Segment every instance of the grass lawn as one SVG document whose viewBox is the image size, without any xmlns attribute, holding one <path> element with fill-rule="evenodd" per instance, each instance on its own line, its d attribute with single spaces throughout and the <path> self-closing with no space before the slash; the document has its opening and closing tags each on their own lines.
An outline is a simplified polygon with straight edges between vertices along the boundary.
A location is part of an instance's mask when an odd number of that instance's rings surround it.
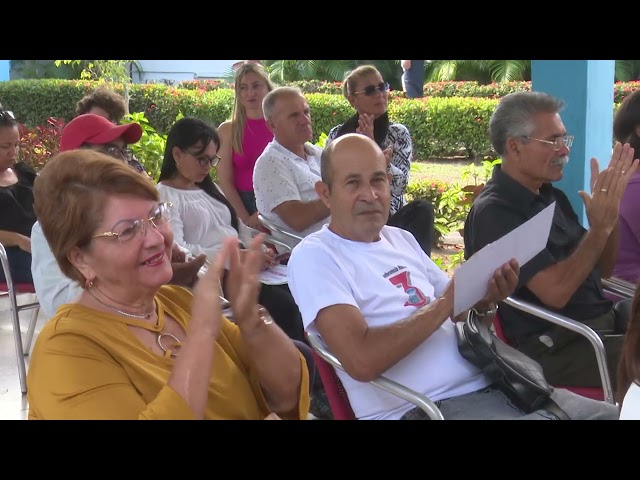
<svg viewBox="0 0 640 480">
<path fill-rule="evenodd" d="M 467 168 L 472 163 L 471 160 L 434 160 L 432 161 L 420 161 L 412 162 L 411 168 L 410 181 L 414 181 L 424 179 L 430 180 L 434 179 L 450 183 L 457 183 L 464 184 L 462 177 L 463 169 Z"/>
<path fill-rule="evenodd" d="M 462 175 L 463 171 L 472 163 L 471 160 L 459 160 L 436 159 L 429 161 L 420 161 L 412 162 L 411 168 L 410 181 L 417 181 L 422 179 L 431 180 L 438 180 L 450 183 L 458 183 L 463 186 L 467 183 L 467 179 L 463 180 Z M 462 248 L 461 244 L 455 245 L 446 245 L 440 244 L 432 249 L 432 260 L 441 262 L 441 267 L 450 277 L 454 271 L 449 266 L 452 256 L 460 252 Z M 474 181 L 470 178 L 469 181 Z"/>
</svg>

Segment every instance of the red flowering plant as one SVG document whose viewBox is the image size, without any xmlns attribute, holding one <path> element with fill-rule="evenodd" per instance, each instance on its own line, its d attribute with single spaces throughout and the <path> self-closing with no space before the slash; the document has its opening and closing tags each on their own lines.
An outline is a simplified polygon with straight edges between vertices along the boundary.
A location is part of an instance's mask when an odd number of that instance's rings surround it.
<svg viewBox="0 0 640 480">
<path fill-rule="evenodd" d="M 622 102 L 626 96 L 630 95 L 634 91 L 640 89 L 640 81 L 631 81 L 629 82 L 616 82 L 614 85 L 614 103 L 618 104 Z"/>
<path fill-rule="evenodd" d="M 65 119 L 50 117 L 47 121 L 45 125 L 40 125 L 30 128 L 23 124 L 19 124 L 19 130 L 21 139 L 19 159 L 33 168 L 36 172 L 40 171 L 51 157 L 58 153 L 59 144 L 62 130 L 65 125 Z"/>
</svg>

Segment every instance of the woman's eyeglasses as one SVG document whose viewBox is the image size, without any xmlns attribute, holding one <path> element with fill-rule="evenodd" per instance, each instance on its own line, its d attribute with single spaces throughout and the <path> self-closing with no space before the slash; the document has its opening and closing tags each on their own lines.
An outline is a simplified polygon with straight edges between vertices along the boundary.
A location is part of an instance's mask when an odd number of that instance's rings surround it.
<svg viewBox="0 0 640 480">
<path fill-rule="evenodd" d="M 133 239 L 140 231 L 144 237 L 147 224 L 149 224 L 156 228 L 158 228 L 168 223 L 171 218 L 171 213 L 170 209 L 172 202 L 164 202 L 158 204 L 156 208 L 151 212 L 150 216 L 147 220 L 143 219 L 133 221 L 129 220 L 119 222 L 114 228 L 115 231 L 105 232 L 94 235 L 90 238 L 109 237 L 116 237 L 120 243 L 125 243 Z"/>
<path fill-rule="evenodd" d="M 376 86 L 377 85 L 370 85 L 366 87 L 360 91 L 354 92 L 354 95 L 362 93 L 366 96 L 373 96 L 378 91 L 382 93 L 388 92 L 390 89 L 390 84 L 386 82 L 382 82 Z"/>
<path fill-rule="evenodd" d="M 217 154 L 210 158 L 204 155 L 197 156 L 194 154 L 185 150 L 183 151 L 195 159 L 196 159 L 201 167 L 207 167 L 212 168 L 217 166 L 220 160 L 220 158 Z"/>
</svg>

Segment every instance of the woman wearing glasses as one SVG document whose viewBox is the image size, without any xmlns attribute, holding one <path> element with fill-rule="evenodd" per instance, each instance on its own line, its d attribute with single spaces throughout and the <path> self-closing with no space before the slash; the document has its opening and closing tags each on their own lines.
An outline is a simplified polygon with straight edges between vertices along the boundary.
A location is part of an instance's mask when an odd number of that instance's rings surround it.
<svg viewBox="0 0 640 480">
<path fill-rule="evenodd" d="M 251 238 L 250 231 L 239 218 L 232 205 L 212 179 L 209 173 L 219 162 L 220 139 L 216 129 L 199 119 L 185 116 L 173 125 L 168 134 L 163 163 L 157 187 L 163 200 L 173 203 L 171 225 L 176 243 L 194 255 L 205 254 L 211 262 L 222 248 L 225 240 L 231 237 L 239 239 L 242 245 L 249 245 Z M 286 284 L 282 285 L 263 285 L 260 291 L 259 300 L 273 316 L 276 323 L 294 340 L 304 341 L 304 334 L 300 312 Z M 271 249 L 262 253 L 265 268 L 276 264 L 276 260 Z M 224 294 L 228 292 L 226 277 L 222 281 Z"/>
<path fill-rule="evenodd" d="M 5 248 L 7 254 L 12 281 L 20 283 L 32 283 L 31 268 L 31 229 L 36 220 L 33 208 L 33 184 L 37 174 L 25 163 L 17 161 L 20 142 L 20 136 L 18 124 L 13 112 L 2 109 L 0 104 L 0 242 Z M 0 283 L 5 281 L 4 269 L 0 267 Z"/>
<path fill-rule="evenodd" d="M 373 139 L 383 151 L 387 159 L 387 167 L 391 177 L 391 199 L 389 225 L 400 227 L 411 232 L 427 255 L 430 255 L 434 232 L 434 216 L 432 204 L 424 200 L 417 200 L 406 205 L 404 194 L 408 183 L 411 162 L 413 155 L 413 144 L 409 131 L 404 125 L 390 121 L 387 110 L 389 98 L 389 84 L 384 81 L 379 71 L 372 65 L 361 65 L 346 75 L 343 84 L 343 95 L 356 110 L 355 114 L 345 122 L 331 129 L 326 144 L 328 145 L 336 138 L 348 133 L 360 133 Z"/>
<path fill-rule="evenodd" d="M 139 124 L 115 125 L 102 116 L 93 114 L 83 114 L 71 120 L 63 129 L 60 141 L 59 152 L 77 149 L 88 149 L 100 151 L 129 166 L 148 179 L 146 174 L 130 162 L 132 155 L 129 146 L 139 141 L 142 134 L 142 129 Z M 31 231 L 33 261 L 31 265 L 33 280 L 42 312 L 48 317 L 52 317 L 60 305 L 73 301 L 82 291 L 80 285 L 62 273 L 44 236 L 40 223 L 36 221 Z M 170 282 L 191 287 L 197 277 L 197 273 L 206 260 L 203 256 L 187 263 L 182 253 L 175 247 L 172 256 L 173 277 Z"/>
<path fill-rule="evenodd" d="M 35 208 L 43 230 L 62 271 L 84 287 L 78 300 L 62 306 L 39 334 L 28 373 L 29 419 L 263 419 L 273 413 L 282 418 L 304 419 L 309 408 L 308 373 L 303 357 L 257 302 L 259 284 L 254 278 L 261 264 L 259 238 L 250 245 L 250 253 L 241 258 L 234 238 L 227 241 L 192 292 L 180 286 L 166 285 L 172 276 L 171 255 L 173 241 L 168 204 L 159 202 L 158 192 L 151 180 L 95 150 L 73 150 L 59 154 L 46 164 L 34 186 Z M 218 295 L 210 295 L 225 264 L 229 265 L 232 286 L 235 324 L 222 317 Z"/>
</svg>

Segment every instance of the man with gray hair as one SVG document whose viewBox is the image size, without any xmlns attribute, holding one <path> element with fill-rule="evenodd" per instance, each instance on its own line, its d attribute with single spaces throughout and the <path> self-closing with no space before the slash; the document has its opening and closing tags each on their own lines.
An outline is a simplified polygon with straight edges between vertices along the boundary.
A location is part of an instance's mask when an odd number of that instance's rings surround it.
<svg viewBox="0 0 640 480">
<path fill-rule="evenodd" d="M 600 171 L 596 158 L 591 159 L 591 195 L 583 191 L 578 192 L 584 202 L 590 226 L 588 230 L 582 226 L 565 193 L 551 185 L 562 178 L 564 165 L 568 162 L 573 137 L 568 135 L 559 113 L 564 106 L 561 100 L 541 92 L 517 92 L 503 97 L 492 116 L 490 123 L 490 135 L 493 148 L 502 157 L 502 165 L 495 165 L 492 177 L 476 199 L 465 223 L 464 236 L 466 258 L 518 227 L 556 201 L 553 223 L 546 248 L 521 268 L 516 296 L 586 324 L 601 334 L 607 354 L 607 361 L 613 385 L 627 319 L 617 314 L 612 302 L 604 296 L 601 278 L 611 276 L 616 256 L 618 241 L 617 219 L 620 201 L 628 180 L 637 168 L 634 151 L 628 144 L 615 146 L 608 168 Z M 599 371 L 593 348 L 587 339 L 566 329 L 537 319 L 505 305 L 501 305 L 500 314 L 505 334 L 513 345 L 540 363 L 549 382 L 556 385 L 591 387 L 601 387 Z"/>
<path fill-rule="evenodd" d="M 257 160 L 254 168 L 253 181 L 258 211 L 266 218 L 285 230 L 294 232 L 301 237 L 318 230 L 328 221 L 329 211 L 317 195 L 315 185 L 320 179 L 320 158 L 322 149 L 309 143 L 313 135 L 310 108 L 302 92 L 296 87 L 278 87 L 267 94 L 263 101 L 263 111 L 268 127 L 273 132 L 274 137 Z"/>
<path fill-rule="evenodd" d="M 331 220 L 318 231 L 307 236 L 293 250 L 288 266 L 289 286 L 301 312 L 306 331 L 320 336 L 345 369 L 336 370 L 355 416 L 360 419 L 419 420 L 428 418 L 422 409 L 401 398 L 380 390 L 368 382 L 382 375 L 428 397 L 435 402 L 445 419 L 455 420 L 526 419 L 544 420 L 560 418 L 547 407 L 525 412 L 514 405 L 499 385 L 463 357 L 458 348 L 455 322 L 466 320 L 467 311 L 454 316 L 455 283 L 427 256 L 411 233 L 387 224 L 390 208 L 390 175 L 384 153 L 373 139 L 357 133 L 349 133 L 338 138 L 322 151 L 322 181 L 317 184 L 318 195 L 331 211 Z M 551 393 L 551 399 L 570 419 L 617 419 L 619 414 L 615 405 L 597 401 L 557 388 Z M 518 283 L 519 264 L 513 259 L 496 269 L 486 285 L 485 297 L 473 306 L 479 315 L 489 320 L 497 302 L 511 294 Z"/>
</svg>

